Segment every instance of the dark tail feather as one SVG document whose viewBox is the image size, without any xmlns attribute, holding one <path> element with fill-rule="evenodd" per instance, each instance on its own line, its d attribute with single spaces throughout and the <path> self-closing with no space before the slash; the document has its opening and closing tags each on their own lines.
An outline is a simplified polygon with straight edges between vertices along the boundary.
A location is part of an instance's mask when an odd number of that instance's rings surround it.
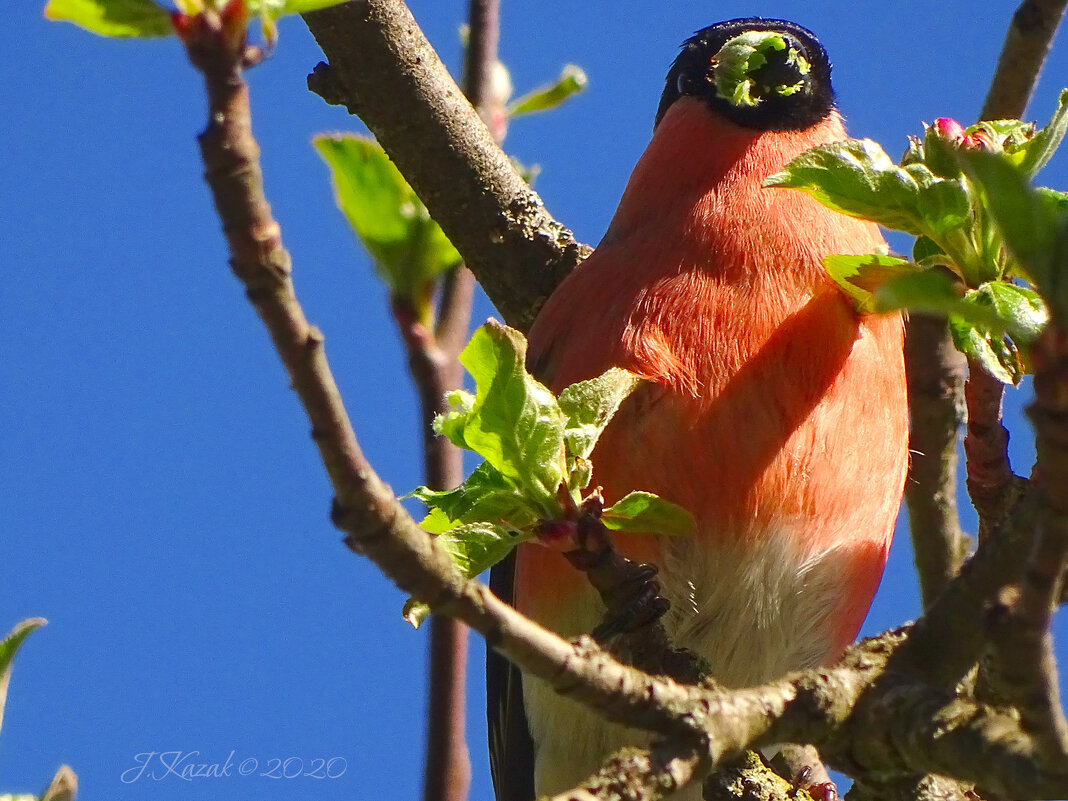
<svg viewBox="0 0 1068 801">
<path fill-rule="evenodd" d="M 522 679 L 520 671 L 492 649 L 487 649 L 486 677 L 487 681 L 487 708 L 490 763 L 496 801 L 534 801 L 534 752 L 523 704 Z M 489 586 L 498 597 L 510 604 L 514 602 L 515 550 L 506 559 L 491 569 Z"/>
</svg>

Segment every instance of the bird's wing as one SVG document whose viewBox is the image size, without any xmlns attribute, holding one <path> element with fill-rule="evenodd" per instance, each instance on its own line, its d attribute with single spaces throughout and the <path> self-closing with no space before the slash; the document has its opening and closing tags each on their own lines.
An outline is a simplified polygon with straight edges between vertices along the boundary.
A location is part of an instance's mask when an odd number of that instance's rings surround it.
<svg viewBox="0 0 1068 801">
<path fill-rule="evenodd" d="M 534 801 L 534 750 L 524 709 L 521 672 L 511 663 L 491 648 L 487 648 L 486 667 L 488 728 L 489 732 L 490 763 L 496 801 Z M 508 603 L 514 603 L 515 550 L 507 558 L 491 568 L 489 587 L 498 597 Z"/>
</svg>

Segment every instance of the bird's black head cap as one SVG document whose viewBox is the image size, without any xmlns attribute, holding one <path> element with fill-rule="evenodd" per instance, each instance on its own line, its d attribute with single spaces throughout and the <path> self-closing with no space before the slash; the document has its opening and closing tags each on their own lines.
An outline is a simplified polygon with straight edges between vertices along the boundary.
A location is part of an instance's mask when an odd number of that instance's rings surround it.
<svg viewBox="0 0 1068 801">
<path fill-rule="evenodd" d="M 766 131 L 803 130 L 826 118 L 835 105 L 830 78 L 831 65 L 821 44 L 810 31 L 794 23 L 778 19 L 740 18 L 716 24 L 699 31 L 684 43 L 668 74 L 654 125 L 658 125 L 670 106 L 682 96 L 690 95 L 702 98 L 714 109 L 738 125 Z"/>
</svg>

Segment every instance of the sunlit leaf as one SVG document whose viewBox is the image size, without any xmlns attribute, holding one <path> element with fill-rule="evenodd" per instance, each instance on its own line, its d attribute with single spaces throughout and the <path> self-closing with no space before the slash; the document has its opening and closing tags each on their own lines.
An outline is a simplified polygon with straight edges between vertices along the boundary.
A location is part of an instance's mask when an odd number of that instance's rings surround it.
<svg viewBox="0 0 1068 801">
<path fill-rule="evenodd" d="M 418 629 L 430 614 L 430 607 L 425 603 L 409 598 L 405 603 L 402 612 L 403 618 L 414 628 Z"/>
<path fill-rule="evenodd" d="M 158 38 L 174 34 L 170 12 L 151 0 L 49 0 L 44 11 L 45 16 L 52 20 L 70 22 L 98 35 L 119 38 Z"/>
<path fill-rule="evenodd" d="M 824 266 L 830 276 L 843 291 L 852 298 L 858 311 L 862 313 L 872 313 L 878 311 L 874 294 L 877 288 L 896 276 L 916 272 L 916 267 L 906 260 L 898 257 L 878 254 L 864 255 L 833 255 L 825 257 Z"/>
<path fill-rule="evenodd" d="M 505 476 L 532 494 L 547 510 L 556 508 L 556 490 L 564 478 L 564 430 L 566 419 L 553 393 L 528 374 L 525 368 L 526 342 L 519 332 L 492 321 L 477 330 L 459 360 L 476 381 L 476 396 L 462 424 L 462 437 L 466 447 L 477 452 Z M 448 426 L 457 427 L 454 420 Z"/>
<path fill-rule="evenodd" d="M 518 543 L 534 539 L 533 535 L 512 532 L 502 526 L 486 522 L 465 525 L 451 529 L 436 537 L 437 543 L 446 550 L 450 558 L 466 578 L 473 578 L 502 560 Z M 429 607 L 413 599 L 408 599 L 403 610 L 404 618 L 417 629 L 429 612 Z"/>
<path fill-rule="evenodd" d="M 926 312 L 945 313 L 955 311 L 962 307 L 964 287 L 949 274 L 940 269 L 929 269 L 901 275 L 885 282 L 874 291 L 876 307 L 883 311 L 899 309 Z"/>
<path fill-rule="evenodd" d="M 475 380 L 475 395 L 458 389 L 448 395 L 451 411 L 435 418 L 435 430 L 458 446 L 476 452 L 486 459 L 458 489 L 437 492 L 422 486 L 412 493 L 431 509 L 420 525 L 434 536 L 465 576 L 474 576 L 500 561 L 518 544 L 546 536 L 553 527 L 574 528 L 577 514 L 590 511 L 579 491 L 587 485 L 592 467 L 589 459 L 602 432 L 625 399 L 640 382 L 637 376 L 616 368 L 596 378 L 574 384 L 563 391 L 559 399 L 526 371 L 526 341 L 521 333 L 491 320 L 475 332 L 459 360 Z M 694 525 L 689 513 L 646 492 L 632 493 L 602 514 L 602 521 L 607 528 L 646 533 L 688 533 Z M 413 599 L 405 607 L 405 619 L 417 626 L 430 610 Z"/>
<path fill-rule="evenodd" d="M 688 511 L 653 494 L 644 492 L 631 492 L 616 503 L 603 511 L 601 519 L 605 526 L 611 530 L 651 533 L 669 535 L 687 535 L 692 533 L 696 526 L 694 518 Z"/>
<path fill-rule="evenodd" d="M 772 175 L 764 181 L 764 186 L 791 188 L 807 192 L 828 207 L 854 217 L 872 220 L 893 229 L 916 235 L 924 233 L 919 207 L 920 188 L 939 180 L 922 165 L 913 165 L 903 168 L 894 163 L 878 144 L 868 139 L 854 139 L 819 146 L 804 152 L 786 165 L 783 171 Z"/>
<path fill-rule="evenodd" d="M 1018 165 L 1028 177 L 1035 176 L 1054 154 L 1068 130 L 1068 89 L 1064 89 L 1060 94 L 1056 111 L 1048 124 L 1034 135 L 1020 150 L 1024 154 Z"/>
<path fill-rule="evenodd" d="M 499 522 L 516 531 L 529 526 L 537 521 L 537 510 L 525 501 L 519 487 L 487 462 L 483 462 L 458 488 L 447 491 L 434 491 L 424 487 L 417 488 L 410 495 L 419 499 L 433 509 L 420 524 L 427 531 L 438 534 L 460 525 L 485 521 Z"/>
<path fill-rule="evenodd" d="M 418 304 L 425 304 L 425 286 L 441 274 L 459 264 L 460 256 L 380 146 L 369 140 L 352 135 L 317 136 L 313 143 L 331 169 L 337 203 L 373 260 L 377 272 L 392 292 Z"/>
<path fill-rule="evenodd" d="M 573 384 L 562 391 L 559 398 L 559 406 L 567 418 L 564 436 L 569 470 L 572 475 L 569 485 L 572 490 L 581 490 L 588 485 L 591 475 L 588 459 L 604 429 L 618 410 L 620 405 L 640 383 L 640 378 L 632 373 L 618 368 L 614 368 L 596 378 Z"/>
<path fill-rule="evenodd" d="M 992 216 L 1002 238 L 1026 275 L 1053 306 L 1062 310 L 1068 309 L 1068 283 L 1065 279 L 1066 273 L 1055 254 L 1068 229 L 1068 216 L 1059 193 L 1048 191 L 1039 192 L 1032 188 L 1024 171 L 997 155 L 980 152 L 961 153 L 962 163 L 969 176 L 981 187 L 985 206 Z"/>
<path fill-rule="evenodd" d="M 586 88 L 588 80 L 584 71 L 576 65 L 566 65 L 557 80 L 522 96 L 507 106 L 507 113 L 510 119 L 555 108 Z"/>
<path fill-rule="evenodd" d="M 318 10 L 338 5 L 347 0 L 284 0 L 284 5 L 283 14 L 301 14 Z"/>
<path fill-rule="evenodd" d="M 471 416 L 475 402 L 475 396 L 463 390 L 453 390 L 447 394 L 446 398 L 450 408 L 448 412 L 435 418 L 433 425 L 435 433 L 444 436 L 457 447 L 469 449 L 464 438 L 464 430 L 468 420 Z"/>
<path fill-rule="evenodd" d="M 31 618 L 19 622 L 0 643 L 0 727 L 2 727 L 4 711 L 14 657 L 20 647 L 32 632 L 46 624 L 46 620 L 42 618 Z"/>
<path fill-rule="evenodd" d="M 1022 378 L 1024 374 L 1023 364 L 1016 346 L 1002 334 L 993 332 L 984 326 L 974 324 L 955 315 L 949 315 L 949 328 L 955 347 L 971 359 L 975 360 L 989 373 L 1003 383 L 1011 385 L 1017 384 Z"/>
<path fill-rule="evenodd" d="M 534 535 L 514 532 L 500 526 L 486 522 L 469 524 L 449 530 L 438 537 L 438 541 L 449 553 L 452 559 L 467 578 L 473 578 L 500 561 L 519 543 L 534 540 Z"/>
<path fill-rule="evenodd" d="M 964 299 L 966 303 L 978 305 L 993 311 L 1001 325 L 1001 329 L 1008 333 L 1017 344 L 1027 346 L 1035 342 L 1049 320 L 1049 313 L 1040 296 L 1033 290 L 1003 281 L 991 281 L 968 293 Z"/>
</svg>

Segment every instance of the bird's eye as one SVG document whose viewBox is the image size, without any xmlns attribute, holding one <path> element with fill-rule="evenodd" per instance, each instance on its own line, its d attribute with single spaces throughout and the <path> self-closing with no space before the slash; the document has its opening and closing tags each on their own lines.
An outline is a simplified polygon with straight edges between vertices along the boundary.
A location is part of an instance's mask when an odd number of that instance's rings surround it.
<svg viewBox="0 0 1068 801">
<path fill-rule="evenodd" d="M 680 72 L 677 78 L 677 90 L 680 95 L 684 95 L 692 92 L 694 88 L 694 82 L 688 74 L 684 72 Z"/>
</svg>

